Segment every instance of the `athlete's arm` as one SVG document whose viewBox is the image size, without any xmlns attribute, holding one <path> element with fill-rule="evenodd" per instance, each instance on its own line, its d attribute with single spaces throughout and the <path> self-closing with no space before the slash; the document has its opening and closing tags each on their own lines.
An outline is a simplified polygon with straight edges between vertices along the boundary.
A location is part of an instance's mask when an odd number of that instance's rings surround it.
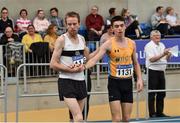
<svg viewBox="0 0 180 123">
<path fill-rule="evenodd" d="M 141 72 L 140 66 L 137 59 L 136 54 L 136 45 L 134 41 L 133 42 L 134 47 L 133 54 L 133 61 L 135 72 L 137 76 L 137 91 L 140 92 L 143 88 L 143 82 Z"/>
<path fill-rule="evenodd" d="M 54 49 L 52 57 L 50 63 L 50 68 L 51 68 L 57 71 L 72 72 L 78 72 L 78 67 L 74 67 L 68 66 L 62 63 L 60 63 L 60 59 L 63 48 L 65 43 L 64 37 L 63 35 L 59 37 L 56 41 L 55 45 L 55 49 Z"/>
<path fill-rule="evenodd" d="M 87 69 L 94 66 L 96 63 L 98 61 L 102 58 L 107 51 L 110 51 L 111 47 L 111 40 L 106 41 L 102 46 L 101 44 L 100 48 L 95 52 L 97 52 L 95 56 L 94 56 L 85 64 L 85 68 Z"/>
<path fill-rule="evenodd" d="M 93 57 L 98 53 L 99 49 L 98 47 L 95 51 L 94 50 L 91 54 L 89 50 L 89 49 L 86 45 L 84 37 L 82 37 L 82 39 L 84 42 L 85 47 L 84 52 L 84 56 L 86 57 L 87 61 Z"/>
</svg>

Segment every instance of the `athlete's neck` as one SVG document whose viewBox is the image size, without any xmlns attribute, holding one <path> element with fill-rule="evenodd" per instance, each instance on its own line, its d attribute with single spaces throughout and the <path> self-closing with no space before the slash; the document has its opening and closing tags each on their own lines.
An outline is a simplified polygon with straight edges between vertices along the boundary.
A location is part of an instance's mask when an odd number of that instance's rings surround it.
<svg viewBox="0 0 180 123">
<path fill-rule="evenodd" d="M 125 42 L 125 37 L 123 36 L 119 37 L 116 37 L 117 41 L 120 42 Z"/>
<path fill-rule="evenodd" d="M 67 35 L 69 38 L 73 40 L 77 40 L 77 38 L 78 40 L 77 35 L 72 35 L 68 33 L 67 34 Z"/>
<path fill-rule="evenodd" d="M 67 34 L 67 35 L 72 42 L 76 44 L 77 43 L 79 42 L 78 37 L 77 35 L 72 35 L 68 33 Z"/>
</svg>

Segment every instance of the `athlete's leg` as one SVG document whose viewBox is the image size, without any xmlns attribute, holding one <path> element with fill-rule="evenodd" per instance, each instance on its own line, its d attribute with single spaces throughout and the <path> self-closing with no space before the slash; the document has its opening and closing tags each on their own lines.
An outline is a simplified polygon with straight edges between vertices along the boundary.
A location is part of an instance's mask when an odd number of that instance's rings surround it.
<svg viewBox="0 0 180 123">
<path fill-rule="evenodd" d="M 83 121 L 82 110 L 80 109 L 82 109 L 78 102 L 75 98 L 65 98 L 64 96 L 64 100 L 67 105 L 73 116 L 73 118 L 74 122 L 81 121 Z M 83 104 L 83 100 L 80 104 L 82 105 Z"/>
<path fill-rule="evenodd" d="M 122 112 L 122 121 L 124 122 L 128 122 L 130 118 L 132 110 L 132 103 L 123 103 L 121 104 Z"/>
<path fill-rule="evenodd" d="M 78 103 L 80 107 L 81 111 L 83 111 L 82 113 L 84 113 L 84 109 L 85 108 L 83 108 L 85 103 L 85 99 L 78 101 Z M 73 117 L 71 111 L 70 113 L 70 109 L 69 112 L 70 122 L 73 122 Z M 82 114 L 83 116 L 83 120 L 86 120 L 84 118 L 84 114 Z"/>
<path fill-rule="evenodd" d="M 120 101 L 118 100 L 116 101 L 112 101 L 108 104 L 110 104 L 110 108 L 112 117 L 112 122 L 120 122 L 121 120 L 121 108 Z"/>
<path fill-rule="evenodd" d="M 84 100 L 78 100 L 78 103 L 80 107 L 81 111 L 82 112 L 84 108 L 85 103 L 85 99 L 87 98 L 82 99 Z"/>
</svg>

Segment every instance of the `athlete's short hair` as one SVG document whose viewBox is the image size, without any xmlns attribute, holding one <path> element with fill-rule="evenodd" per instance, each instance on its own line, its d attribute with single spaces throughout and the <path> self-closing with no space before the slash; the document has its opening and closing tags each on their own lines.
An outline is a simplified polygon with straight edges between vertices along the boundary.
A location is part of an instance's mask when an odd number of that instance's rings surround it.
<svg viewBox="0 0 180 123">
<path fill-rule="evenodd" d="M 124 17 L 120 16 L 114 16 L 111 20 L 111 24 L 113 27 L 114 22 L 117 21 L 123 21 L 124 23 L 124 20 L 125 22 Z"/>
<path fill-rule="evenodd" d="M 79 23 L 80 23 L 80 15 L 77 13 L 73 11 L 69 12 L 65 15 L 65 23 L 67 23 L 67 18 L 70 17 L 76 17 L 77 18 Z"/>
</svg>

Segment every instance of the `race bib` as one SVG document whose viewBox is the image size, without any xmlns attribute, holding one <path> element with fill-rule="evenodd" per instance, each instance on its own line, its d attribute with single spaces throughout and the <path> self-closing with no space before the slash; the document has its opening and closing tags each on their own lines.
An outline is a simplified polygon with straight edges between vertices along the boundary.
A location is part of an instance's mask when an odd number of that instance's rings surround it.
<svg viewBox="0 0 180 123">
<path fill-rule="evenodd" d="M 85 61 L 85 57 L 82 55 L 76 55 L 78 56 L 73 56 L 72 59 L 74 64 L 83 64 Z"/>
<path fill-rule="evenodd" d="M 117 65 L 116 70 L 116 77 L 123 78 L 127 78 L 132 77 L 133 73 L 133 65 L 131 64 L 127 65 Z"/>
</svg>

